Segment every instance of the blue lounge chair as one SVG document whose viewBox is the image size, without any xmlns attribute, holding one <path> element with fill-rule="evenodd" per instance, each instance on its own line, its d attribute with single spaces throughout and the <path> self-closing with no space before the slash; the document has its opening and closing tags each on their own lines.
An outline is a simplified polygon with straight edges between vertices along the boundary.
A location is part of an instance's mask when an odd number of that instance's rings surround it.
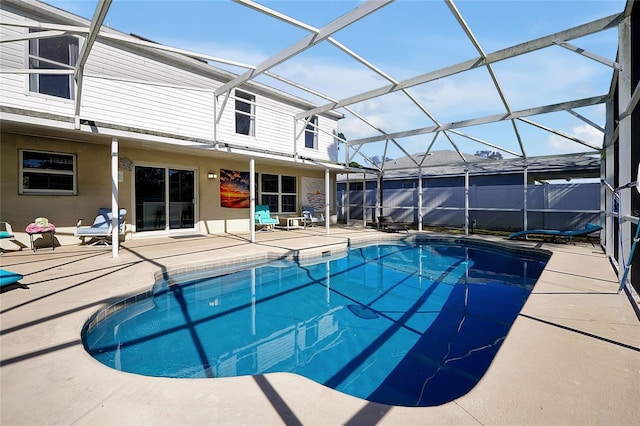
<svg viewBox="0 0 640 426">
<path fill-rule="evenodd" d="M 16 239 L 13 233 L 11 226 L 8 222 L 0 221 L 0 239 L 9 239 L 13 243 L 19 246 L 19 250 L 23 250 L 21 249 L 25 246 Z M 5 251 L 0 247 L 0 253 Z"/>
<path fill-rule="evenodd" d="M 278 223 L 279 225 L 279 220 L 277 216 L 271 218 L 270 210 L 268 205 L 255 205 L 255 224 L 262 227 L 260 230 L 269 231 L 273 230 Z"/>
<path fill-rule="evenodd" d="M 109 237 L 110 239 L 113 233 L 112 226 L 112 213 L 110 208 L 100 208 L 96 217 L 91 225 L 85 225 L 84 222 L 92 219 L 78 219 L 75 235 L 81 237 L 84 245 L 85 242 L 85 238 L 90 237 L 91 239 L 89 245 L 110 245 Z M 125 230 L 126 209 L 120 209 L 119 214 L 119 225 L 117 233 L 120 239 L 120 235 L 124 236 Z"/>
<path fill-rule="evenodd" d="M 517 238 L 529 235 L 535 235 L 548 236 L 552 237 L 554 242 L 559 237 L 567 238 L 568 241 L 572 241 L 573 237 L 585 236 L 589 239 L 589 234 L 599 231 L 603 228 L 595 223 L 588 223 L 585 228 L 577 230 L 561 230 L 541 229 L 525 230 L 510 234 L 508 238 L 511 239 Z"/>
<path fill-rule="evenodd" d="M 303 222 L 306 229 L 307 226 L 315 226 L 319 223 L 325 221 L 323 213 L 316 217 L 314 207 L 310 206 L 301 206 Z"/>
<path fill-rule="evenodd" d="M 17 273 L 2 269 L 0 269 L 0 287 L 2 287 L 6 285 L 13 284 L 17 282 L 23 278 L 23 275 Z"/>
</svg>

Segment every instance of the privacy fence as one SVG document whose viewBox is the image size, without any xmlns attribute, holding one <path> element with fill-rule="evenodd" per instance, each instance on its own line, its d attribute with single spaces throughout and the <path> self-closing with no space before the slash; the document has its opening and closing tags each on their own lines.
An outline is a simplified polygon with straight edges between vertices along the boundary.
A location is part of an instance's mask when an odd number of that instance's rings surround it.
<svg viewBox="0 0 640 426">
<path fill-rule="evenodd" d="M 524 229 L 525 223 L 527 229 L 578 229 L 590 222 L 600 223 L 600 185 L 596 183 L 578 183 L 572 184 L 520 185 L 478 186 L 469 186 L 468 207 L 465 207 L 465 187 L 453 187 L 422 188 L 422 208 L 418 209 L 420 196 L 417 188 L 401 189 L 383 189 L 380 194 L 378 189 L 342 191 L 338 192 L 338 220 L 343 223 L 360 222 L 364 219 L 368 225 L 375 224 L 379 215 L 391 215 L 395 221 L 418 225 L 421 214 L 423 226 L 465 227 L 465 212 L 468 208 L 470 228 L 511 231 Z M 379 203 L 381 212 L 375 214 Z"/>
</svg>

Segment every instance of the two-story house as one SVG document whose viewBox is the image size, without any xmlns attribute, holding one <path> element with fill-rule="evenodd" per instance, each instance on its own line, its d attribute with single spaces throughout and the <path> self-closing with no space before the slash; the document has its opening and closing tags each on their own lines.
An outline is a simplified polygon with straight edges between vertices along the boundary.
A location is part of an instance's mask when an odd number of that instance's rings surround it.
<svg viewBox="0 0 640 426">
<path fill-rule="evenodd" d="M 74 232 L 77 219 L 93 217 L 100 207 L 111 207 L 114 196 L 119 207 L 127 210 L 128 235 L 132 237 L 194 233 L 248 232 L 253 226 L 248 198 L 253 194 L 255 204 L 268 204 L 273 214 L 299 216 L 300 206 L 310 202 L 326 204 L 316 196 L 326 195 L 332 210 L 335 205 L 335 175 L 345 167 L 338 162 L 338 122 L 342 115 L 332 112 L 297 120 L 296 116 L 315 107 L 311 102 L 250 80 L 229 86 L 239 76 L 210 64 L 205 54 L 200 57 L 105 27 L 91 29 L 91 21 L 35 0 L 3 0 L 0 6 L 0 67 L 0 170 L 0 220 L 10 222 L 18 234 L 36 217 L 46 217 L 56 225 L 59 244 L 77 244 Z"/>
</svg>

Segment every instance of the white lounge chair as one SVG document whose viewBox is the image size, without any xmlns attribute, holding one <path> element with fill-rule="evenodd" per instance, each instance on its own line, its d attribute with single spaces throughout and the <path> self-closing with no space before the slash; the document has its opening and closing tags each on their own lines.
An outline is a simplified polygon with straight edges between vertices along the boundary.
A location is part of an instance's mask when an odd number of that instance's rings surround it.
<svg viewBox="0 0 640 426">
<path fill-rule="evenodd" d="M 112 224 L 112 213 L 110 208 L 100 208 L 96 217 L 91 225 L 84 225 L 92 219 L 78 219 L 75 235 L 82 238 L 82 243 L 85 244 L 85 238 L 90 237 L 91 239 L 87 245 L 110 245 L 111 243 L 110 239 L 113 233 Z M 118 236 L 124 236 L 125 230 L 126 209 L 120 209 L 119 214 L 119 224 L 117 232 Z"/>
<path fill-rule="evenodd" d="M 311 227 L 315 226 L 320 223 L 325 221 L 323 214 L 318 214 L 320 215 L 316 217 L 314 208 L 311 206 L 302 206 L 301 208 L 302 212 L 302 216 L 305 227 L 309 226 Z"/>
</svg>

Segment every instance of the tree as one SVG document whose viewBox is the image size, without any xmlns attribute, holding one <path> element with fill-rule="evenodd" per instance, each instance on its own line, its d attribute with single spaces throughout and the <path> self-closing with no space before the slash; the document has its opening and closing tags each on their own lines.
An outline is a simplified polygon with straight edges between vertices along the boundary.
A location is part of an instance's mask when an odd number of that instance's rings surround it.
<svg viewBox="0 0 640 426">
<path fill-rule="evenodd" d="M 382 161 L 380 156 L 376 155 L 371 157 L 370 158 L 371 162 L 376 165 L 382 164 Z M 385 163 L 387 161 L 393 160 L 390 158 L 385 156 L 384 159 Z"/>
<path fill-rule="evenodd" d="M 482 157 L 480 158 L 485 158 L 495 160 L 499 160 L 503 159 L 502 153 L 494 151 L 490 151 L 486 150 L 488 151 L 476 151 L 475 156 Z"/>
</svg>

